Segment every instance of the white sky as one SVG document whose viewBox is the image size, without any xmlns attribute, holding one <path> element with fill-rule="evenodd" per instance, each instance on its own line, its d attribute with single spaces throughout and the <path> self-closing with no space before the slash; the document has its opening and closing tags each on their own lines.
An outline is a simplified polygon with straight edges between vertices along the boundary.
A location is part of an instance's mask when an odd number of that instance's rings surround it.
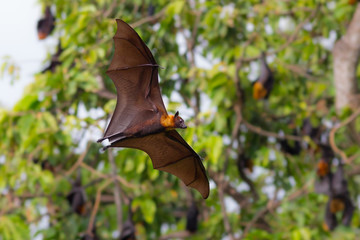
<svg viewBox="0 0 360 240">
<path fill-rule="evenodd" d="M 10 82 L 10 77 L 5 75 L 0 80 L 0 106 L 9 109 L 21 98 L 24 87 L 30 83 L 33 79 L 33 74 L 40 71 L 43 67 L 42 61 L 46 58 L 46 53 L 47 49 L 52 49 L 54 38 L 40 41 L 38 39 L 36 29 L 37 21 L 41 16 L 41 7 L 36 0 L 12 0 L 10 1 L 3 1 L 0 7 L 0 61 L 0 65 L 2 65 L 5 56 L 9 56 L 20 68 L 20 78 L 11 85 Z"/>
</svg>

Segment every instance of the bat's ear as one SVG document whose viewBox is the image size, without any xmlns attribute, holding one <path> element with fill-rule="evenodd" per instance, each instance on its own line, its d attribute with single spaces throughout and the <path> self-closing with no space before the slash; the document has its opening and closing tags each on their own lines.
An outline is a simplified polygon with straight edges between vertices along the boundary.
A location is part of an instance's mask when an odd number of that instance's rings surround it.
<svg viewBox="0 0 360 240">
<path fill-rule="evenodd" d="M 174 116 L 175 118 L 178 117 L 179 113 L 178 111 L 177 111 Z"/>
</svg>

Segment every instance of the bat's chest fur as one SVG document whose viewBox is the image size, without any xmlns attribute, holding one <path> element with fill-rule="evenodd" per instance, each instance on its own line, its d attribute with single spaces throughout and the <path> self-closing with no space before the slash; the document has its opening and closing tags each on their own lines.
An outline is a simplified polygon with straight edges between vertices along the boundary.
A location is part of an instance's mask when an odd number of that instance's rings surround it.
<svg viewBox="0 0 360 240">
<path fill-rule="evenodd" d="M 135 124 L 131 127 L 128 128 L 126 132 L 123 134 L 127 137 L 140 137 L 164 131 L 167 129 L 172 129 L 174 125 L 174 117 L 173 115 L 169 115 L 165 116 L 163 114 L 163 116 L 156 118 L 149 119 L 144 121 L 140 124 Z"/>
<path fill-rule="evenodd" d="M 175 128 L 175 124 L 174 115 L 169 115 L 165 114 L 167 115 L 162 115 L 160 119 L 160 123 L 163 127 L 168 129 L 171 128 L 169 129 Z"/>
</svg>

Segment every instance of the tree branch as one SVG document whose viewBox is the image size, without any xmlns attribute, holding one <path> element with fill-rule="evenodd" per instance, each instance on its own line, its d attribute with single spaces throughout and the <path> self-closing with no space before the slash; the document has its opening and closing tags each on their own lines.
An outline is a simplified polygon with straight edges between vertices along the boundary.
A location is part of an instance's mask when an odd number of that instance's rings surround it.
<svg viewBox="0 0 360 240">
<path fill-rule="evenodd" d="M 96 79 L 100 87 L 100 89 L 96 91 L 95 90 L 95 95 L 96 94 L 101 97 L 107 99 L 116 99 L 117 95 L 113 93 L 106 89 L 105 85 L 104 80 L 101 76 L 97 76 Z"/>
<path fill-rule="evenodd" d="M 67 176 L 71 175 L 81 164 L 83 161 L 88 151 L 90 146 L 90 142 L 88 142 L 86 148 L 75 163 L 65 174 Z"/>
<path fill-rule="evenodd" d="M 81 163 L 81 167 L 82 167 L 86 169 L 94 174 L 95 174 L 101 177 L 101 178 L 108 179 L 112 179 L 113 177 L 102 173 L 96 170 L 83 162 Z M 122 184 L 123 185 L 129 188 L 134 188 L 132 189 L 139 188 L 143 189 L 143 187 L 141 186 L 137 186 L 130 183 L 123 178 L 118 175 L 114 177 Z"/>
<path fill-rule="evenodd" d="M 160 240 L 166 240 L 175 239 L 173 238 L 178 239 L 185 239 L 191 236 L 191 233 L 188 231 L 180 231 L 172 233 L 171 233 L 164 235 L 161 237 L 160 236 Z"/>
<path fill-rule="evenodd" d="M 262 128 L 253 125 L 248 122 L 244 119 L 243 118 L 243 122 L 247 128 L 251 131 L 263 136 L 272 137 L 280 139 L 284 139 L 296 141 L 302 142 L 300 141 L 305 141 L 302 137 L 291 135 L 281 135 L 276 133 L 261 129 Z"/>
<path fill-rule="evenodd" d="M 239 204 L 241 208 L 244 208 L 248 206 L 249 202 L 247 197 L 240 193 L 233 187 L 231 186 L 229 182 L 225 180 L 220 178 L 220 174 L 215 172 L 210 169 L 209 168 L 208 172 L 210 176 L 218 186 L 222 180 L 222 186 L 224 193 L 228 194 L 229 195 Z"/>
<path fill-rule="evenodd" d="M 253 218 L 247 225 L 244 230 L 242 236 L 238 239 L 244 239 L 254 225 L 259 219 L 263 217 L 268 213 L 275 210 L 276 209 L 286 200 L 286 201 L 290 201 L 294 200 L 303 195 L 308 193 L 308 187 L 313 185 L 313 180 L 312 180 L 307 183 L 300 189 L 296 191 L 291 194 L 285 199 L 276 201 L 270 201 L 265 208 L 264 208 L 257 212 Z"/>
<path fill-rule="evenodd" d="M 224 200 L 223 183 L 225 182 L 221 179 L 218 186 L 218 193 L 221 209 L 221 210 L 223 217 L 223 221 L 225 230 L 229 236 L 230 239 L 233 240 L 235 239 L 233 235 L 232 229 L 227 215 L 226 208 Z M 223 175 L 222 176 L 223 178 Z"/>
<path fill-rule="evenodd" d="M 87 230 L 87 234 L 90 236 L 93 236 L 93 228 L 97 211 L 100 204 L 101 196 L 102 191 L 112 182 L 112 180 L 108 180 L 100 187 L 99 187 L 97 191 L 95 203 L 93 208 L 91 214 Z"/>
<path fill-rule="evenodd" d="M 148 22 L 158 21 L 164 14 L 165 13 L 165 9 L 164 7 L 161 11 L 156 14 L 152 16 L 148 16 L 139 20 L 140 21 L 135 22 L 130 24 L 131 27 L 134 28 L 139 27 L 139 26 Z"/>
<path fill-rule="evenodd" d="M 285 43 L 276 49 L 272 51 L 268 51 L 266 54 L 266 56 L 271 55 L 273 55 L 285 49 L 290 45 L 296 40 L 299 33 L 302 28 L 315 17 L 320 8 L 321 5 L 319 3 L 317 6 L 306 19 L 296 26 L 296 27 L 292 35 L 290 35 L 290 36 Z M 261 57 L 261 53 L 260 55 L 253 57 L 242 58 L 242 61 L 246 62 L 250 62 L 258 59 Z"/>
<path fill-rule="evenodd" d="M 111 150 L 108 150 L 108 157 L 112 170 L 112 174 L 115 187 L 114 188 L 114 196 L 116 207 L 117 213 L 117 217 L 118 229 L 120 233 L 122 230 L 123 225 L 122 218 L 123 217 L 122 210 L 122 202 L 120 194 L 121 190 L 120 184 L 119 183 L 116 178 L 117 174 L 117 167 L 115 163 L 113 154 Z"/>
<path fill-rule="evenodd" d="M 334 152 L 341 156 L 342 160 L 346 163 L 351 163 L 347 157 L 344 151 L 340 150 L 337 146 L 335 142 L 335 134 L 338 129 L 348 124 L 356 119 L 356 118 L 360 113 L 360 108 L 358 108 L 354 113 L 342 122 L 331 129 L 329 136 L 329 140 L 330 144 L 331 147 Z"/>
</svg>

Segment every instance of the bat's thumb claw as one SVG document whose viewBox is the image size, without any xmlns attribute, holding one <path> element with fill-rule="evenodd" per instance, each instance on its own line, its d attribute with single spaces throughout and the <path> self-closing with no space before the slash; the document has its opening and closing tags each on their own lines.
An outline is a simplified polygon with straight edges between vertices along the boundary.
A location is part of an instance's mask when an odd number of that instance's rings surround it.
<svg viewBox="0 0 360 240">
<path fill-rule="evenodd" d="M 105 139 L 100 139 L 96 142 L 101 142 L 101 143 L 103 146 L 104 147 L 100 149 L 99 152 L 101 153 L 105 152 L 105 150 L 111 146 L 111 144 L 107 138 Z"/>
<path fill-rule="evenodd" d="M 106 139 L 100 139 L 96 142 L 101 142 L 101 144 L 105 147 L 107 147 L 111 145 L 111 144 L 108 138 L 104 138 Z"/>
</svg>

